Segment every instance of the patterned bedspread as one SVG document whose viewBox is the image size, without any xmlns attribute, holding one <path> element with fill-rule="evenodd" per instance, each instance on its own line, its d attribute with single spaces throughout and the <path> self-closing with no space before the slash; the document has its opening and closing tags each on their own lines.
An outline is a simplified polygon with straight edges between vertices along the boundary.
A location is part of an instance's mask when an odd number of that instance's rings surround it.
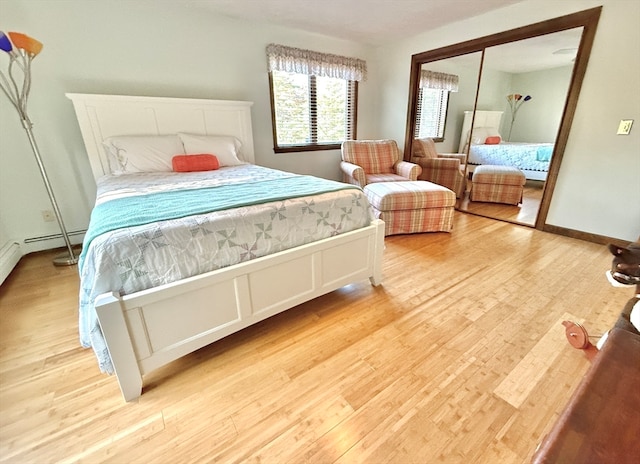
<svg viewBox="0 0 640 464">
<path fill-rule="evenodd" d="M 181 217 L 171 218 L 139 225 L 133 225 L 103 233 L 86 242 L 79 268 L 81 281 L 79 323 L 81 345 L 94 348 L 102 372 L 113 373 L 113 368 L 97 320 L 94 304 L 95 298 L 102 293 L 115 291 L 123 295 L 154 287 L 298 246 L 369 225 L 373 217 L 369 203 L 361 190 L 343 183 L 344 189 L 335 190 L 335 182 L 327 181 L 331 186 L 328 193 L 279 200 Z M 192 173 L 142 173 L 118 176 L 106 176 L 99 180 L 96 206 L 112 201 L 143 196 L 153 202 L 156 194 L 186 189 L 193 190 L 252 183 L 277 184 L 276 180 L 302 176 L 252 165 L 242 165 L 213 171 Z M 156 209 L 162 210 L 162 203 L 154 203 Z"/>
<path fill-rule="evenodd" d="M 551 157 L 553 150 L 554 144 L 550 143 L 517 143 L 503 142 L 495 145 L 475 144 L 471 145 L 468 162 L 473 165 L 489 164 L 496 165 L 508 165 L 516 167 L 522 170 L 526 170 L 548 172 Z"/>
</svg>

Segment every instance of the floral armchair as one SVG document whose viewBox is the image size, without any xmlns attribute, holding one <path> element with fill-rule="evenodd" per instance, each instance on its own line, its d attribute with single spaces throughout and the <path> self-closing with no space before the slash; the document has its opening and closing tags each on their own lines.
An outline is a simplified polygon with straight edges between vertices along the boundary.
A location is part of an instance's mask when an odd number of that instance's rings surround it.
<svg viewBox="0 0 640 464">
<path fill-rule="evenodd" d="M 466 179 L 465 175 L 466 163 L 466 155 L 457 153 L 444 154 L 437 152 L 435 144 L 431 138 L 418 138 L 413 141 L 412 148 L 411 161 L 418 164 L 422 167 L 422 172 L 418 179 L 431 182 L 446 187 L 455 192 L 457 198 L 463 197 L 466 186 Z"/>
<path fill-rule="evenodd" d="M 416 181 L 422 169 L 419 165 L 403 160 L 395 140 L 355 140 L 343 142 L 341 167 L 344 182 L 353 184 L 363 187 L 369 183 L 395 181 Z"/>
</svg>

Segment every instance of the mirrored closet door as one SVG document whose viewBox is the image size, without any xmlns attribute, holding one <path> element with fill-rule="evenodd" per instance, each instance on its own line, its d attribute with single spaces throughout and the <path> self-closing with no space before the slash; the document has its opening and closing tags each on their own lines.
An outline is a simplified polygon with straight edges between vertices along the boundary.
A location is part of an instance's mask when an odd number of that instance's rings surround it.
<svg viewBox="0 0 640 464">
<path fill-rule="evenodd" d="M 470 175 L 480 165 L 505 165 L 517 167 L 525 176 L 525 182 L 522 203 L 518 206 L 495 203 L 469 201 L 469 188 L 459 205 L 459 210 L 531 226 L 535 226 L 567 97 L 583 27 L 485 48 L 477 101 L 475 111 L 465 111 L 461 140 L 468 142 L 468 146 L 459 146 L 468 156 L 468 171 Z"/>
<path fill-rule="evenodd" d="M 601 8 L 585 11 L 439 49 L 417 54 L 412 57 L 409 108 L 405 141 L 405 159 L 410 159 L 411 148 L 416 138 L 433 137 L 438 153 L 464 153 L 468 156 L 465 171 L 467 182 L 465 194 L 458 199 L 457 208 L 462 211 L 543 229 L 560 167 Z M 517 206 L 491 202 L 469 201 L 472 172 L 480 165 L 515 166 L 526 178 L 522 203 Z M 457 88 L 447 91 L 446 116 L 440 129 L 431 126 L 423 130 L 424 122 L 429 116 L 425 113 L 424 72 L 438 72 L 454 75 L 458 81 Z"/>
</svg>

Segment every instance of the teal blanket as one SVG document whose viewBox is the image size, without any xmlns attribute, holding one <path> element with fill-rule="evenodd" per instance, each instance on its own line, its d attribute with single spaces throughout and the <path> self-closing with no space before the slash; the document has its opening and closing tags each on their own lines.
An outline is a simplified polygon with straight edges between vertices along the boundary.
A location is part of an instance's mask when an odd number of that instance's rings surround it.
<svg viewBox="0 0 640 464">
<path fill-rule="evenodd" d="M 545 146 L 543 147 L 538 147 L 537 149 L 537 153 L 536 157 L 537 161 L 545 162 L 550 161 L 552 154 L 553 150 L 553 146 Z"/>
<path fill-rule="evenodd" d="M 306 196 L 353 188 L 358 190 L 356 186 L 311 176 L 295 175 L 294 176 L 249 183 L 224 185 L 206 188 L 186 190 L 176 190 L 115 199 L 97 205 L 92 212 L 89 227 L 85 235 L 82 252 L 78 262 L 81 270 L 86 252 L 91 242 L 97 237 L 104 233 L 123 228 L 138 226 L 156 222 L 229 209 Z"/>
</svg>

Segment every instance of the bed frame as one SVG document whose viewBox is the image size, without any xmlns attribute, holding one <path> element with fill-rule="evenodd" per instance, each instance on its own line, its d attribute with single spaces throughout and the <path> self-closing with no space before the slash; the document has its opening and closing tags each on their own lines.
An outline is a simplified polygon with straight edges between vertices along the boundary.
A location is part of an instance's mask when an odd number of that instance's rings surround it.
<svg viewBox="0 0 640 464">
<path fill-rule="evenodd" d="M 376 219 L 370 226 L 281 252 L 132 294 L 122 296 L 115 292 L 101 295 L 96 300 L 97 315 L 124 399 L 129 402 L 141 396 L 144 375 L 176 359 L 271 316 L 351 283 L 368 278 L 375 287 L 381 283 L 381 267 L 384 244 L 384 223 Z M 242 159 L 254 163 L 250 102 L 83 94 L 67 94 L 73 103 L 93 174 L 96 179 L 110 171 L 102 141 L 112 135 L 192 133 L 212 135 L 233 135 L 242 141 Z"/>
</svg>

